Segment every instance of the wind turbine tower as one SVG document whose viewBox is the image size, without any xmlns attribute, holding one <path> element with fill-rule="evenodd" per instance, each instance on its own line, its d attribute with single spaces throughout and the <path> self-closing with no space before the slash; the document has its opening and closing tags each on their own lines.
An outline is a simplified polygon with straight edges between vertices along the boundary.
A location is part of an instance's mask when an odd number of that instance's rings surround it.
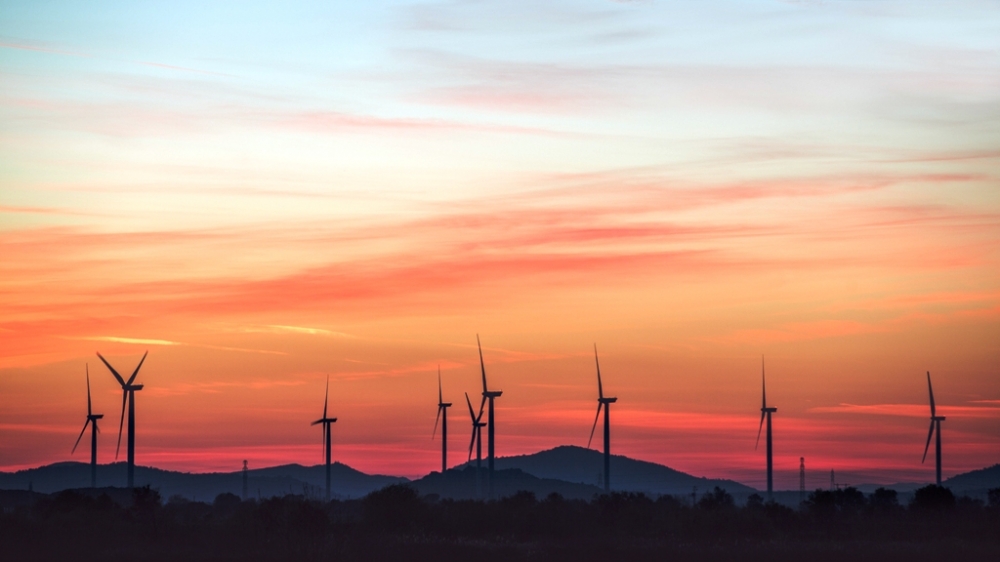
<svg viewBox="0 0 1000 562">
<path fill-rule="evenodd" d="M 470 442 L 468 458 L 470 462 L 473 448 L 475 446 L 477 459 L 476 470 L 476 492 L 477 498 L 481 498 L 481 487 L 480 480 L 482 456 L 481 429 L 487 424 L 480 421 L 483 415 L 483 410 L 482 403 L 478 415 L 474 411 L 467 393 L 465 395 L 472 423 L 472 438 Z"/>
<path fill-rule="evenodd" d="M 589 448 L 596 428 L 597 422 L 601 414 L 602 408 L 604 412 L 604 489 L 606 493 L 610 492 L 610 429 L 609 414 L 610 404 L 617 402 L 617 397 L 604 397 L 596 345 L 594 346 L 595 354 L 595 362 L 597 370 L 597 375 L 599 395 L 597 412 L 588 443 Z"/>
<path fill-rule="evenodd" d="M 931 415 L 930 420 L 930 428 L 924 453 L 922 463 L 926 460 L 927 454 L 932 437 L 936 436 L 935 444 L 936 450 L 936 485 L 941 487 L 942 479 L 941 435 L 941 422 L 947 419 L 943 416 L 937 416 L 930 375 L 927 371 L 927 377 Z"/>
<path fill-rule="evenodd" d="M 104 418 L 103 414 L 92 414 L 92 408 L 91 395 L 89 379 L 89 366 L 86 366 L 87 394 L 88 413 L 87 418 L 79 436 L 71 452 L 71 454 L 75 451 L 88 425 L 91 424 L 92 433 L 91 436 L 91 487 L 96 489 L 97 453 L 97 444 L 98 420 Z"/>
<path fill-rule="evenodd" d="M 139 371 L 148 353 L 147 350 L 132 374 L 127 381 L 111 366 L 98 351 L 97 355 L 110 371 L 121 386 L 123 391 L 123 401 L 118 440 L 116 451 L 116 460 L 120 450 L 122 427 L 124 421 L 126 402 L 128 407 L 127 467 L 127 484 L 129 488 L 134 488 L 134 477 L 135 461 L 134 457 L 135 435 L 135 392 L 144 389 L 142 384 L 133 384 Z"/>
<path fill-rule="evenodd" d="M 441 422 L 442 432 L 442 475 L 447 469 L 447 408 L 451 407 L 453 403 L 444 403 L 441 380 L 440 367 L 438 368 L 439 396 L 438 410 L 434 428 L 434 432 L 432 432 L 432 440 L 436 433 L 436 429 L 439 421 Z"/>
<path fill-rule="evenodd" d="M 772 450 L 772 433 L 771 414 L 777 411 L 777 408 L 767 406 L 766 401 L 766 385 L 764 369 L 764 360 L 762 355 L 762 406 L 761 411 L 762 415 L 755 447 L 755 451 L 759 443 L 760 434 L 766 417 L 767 426 L 766 441 L 767 471 L 767 489 L 768 499 L 772 499 L 773 491 L 773 473 Z"/>
<path fill-rule="evenodd" d="M 502 391 L 490 391 L 488 388 L 481 346 L 479 336 L 477 333 L 477 344 L 480 358 L 483 390 L 482 394 L 483 398 L 483 404 L 488 400 L 489 405 L 488 414 L 488 477 L 489 495 L 492 500 L 493 494 L 493 484 L 495 453 L 495 431 L 494 400 L 502 395 Z"/>
<path fill-rule="evenodd" d="M 337 418 L 328 418 L 328 412 L 329 375 L 327 379 L 323 414 L 322 418 L 311 423 L 311 425 L 323 424 L 323 433 L 325 460 L 326 501 L 330 501 L 331 495 L 331 424 L 337 422 Z"/>
</svg>

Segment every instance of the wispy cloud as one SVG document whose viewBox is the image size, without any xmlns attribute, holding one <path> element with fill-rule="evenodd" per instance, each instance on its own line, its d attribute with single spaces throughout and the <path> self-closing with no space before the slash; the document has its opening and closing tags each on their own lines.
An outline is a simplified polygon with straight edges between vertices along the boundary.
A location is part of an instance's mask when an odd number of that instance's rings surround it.
<svg viewBox="0 0 1000 562">
<path fill-rule="evenodd" d="M 861 405 L 844 403 L 836 406 L 810 407 L 809 412 L 819 413 L 856 414 L 927 418 L 929 418 L 930 414 L 929 406 L 925 404 L 881 404 Z M 1000 418 L 1000 407 L 980 406 L 960 406 L 938 405 L 937 410 L 940 415 L 956 418 Z M 983 403 L 981 400 L 973 403 Z"/>
<path fill-rule="evenodd" d="M 73 339 L 79 339 L 91 341 L 99 341 L 140 345 L 175 346 L 184 344 L 168 340 L 156 339 L 133 338 L 112 336 L 86 336 L 82 337 L 70 338 Z"/>
<path fill-rule="evenodd" d="M 225 346 L 206 344 L 187 343 L 158 339 L 132 338 L 112 336 L 63 336 L 63 338 L 90 341 L 99 341 L 137 345 L 174 346 L 185 346 L 226 351 L 266 354 L 273 355 L 288 355 L 286 352 Z"/>
<path fill-rule="evenodd" d="M 268 325 L 261 327 L 249 327 L 244 330 L 249 331 L 262 331 L 276 333 L 292 333 L 314 335 L 329 336 L 347 338 L 355 338 L 356 336 L 347 333 L 318 328 L 281 325 Z"/>
</svg>

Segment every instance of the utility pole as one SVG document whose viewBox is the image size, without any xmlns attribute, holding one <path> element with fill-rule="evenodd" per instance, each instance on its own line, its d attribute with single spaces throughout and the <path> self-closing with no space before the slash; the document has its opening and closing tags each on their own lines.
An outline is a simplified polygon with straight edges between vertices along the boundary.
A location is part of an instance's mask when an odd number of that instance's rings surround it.
<svg viewBox="0 0 1000 562">
<path fill-rule="evenodd" d="M 799 476 L 800 484 L 800 495 L 799 499 L 801 504 L 805 499 L 805 468 L 804 457 L 800 457 L 800 472 Z"/>
<path fill-rule="evenodd" d="M 242 478 L 242 500 L 245 501 L 248 499 L 248 461 L 243 459 Z"/>
</svg>

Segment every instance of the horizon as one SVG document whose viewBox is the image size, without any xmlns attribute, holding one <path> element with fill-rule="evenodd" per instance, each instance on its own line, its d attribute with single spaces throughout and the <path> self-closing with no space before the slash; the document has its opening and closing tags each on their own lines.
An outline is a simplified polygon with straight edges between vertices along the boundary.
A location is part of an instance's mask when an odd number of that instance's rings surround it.
<svg viewBox="0 0 1000 562">
<path fill-rule="evenodd" d="M 619 399 L 611 409 L 611 452 L 664 465 L 689 474 L 765 487 L 765 447 L 756 450 L 763 356 L 774 426 L 775 489 L 798 489 L 799 457 L 805 458 L 808 481 L 825 486 L 830 470 L 874 483 L 934 481 L 934 452 L 921 464 L 930 413 L 925 373 L 930 371 L 942 426 L 944 478 L 1000 463 L 1000 16 L 989 2 L 790 2 L 443 2 L 377 0 L 359 5 L 235 3 L 30 2 L 11 0 L 0 20 L 0 454 L 0 470 L 89 458 L 89 446 L 69 454 L 86 416 L 85 368 L 89 370 L 95 413 L 103 414 L 97 460 L 106 464 L 115 454 L 122 390 L 94 352 L 126 374 L 150 351 L 136 382 L 136 463 L 192 472 L 281 461 L 308 465 L 323 458 L 319 418 L 328 376 L 333 458 L 366 473 L 417 475 L 440 469 L 440 436 L 432 441 L 439 366 L 449 415 L 451 465 L 467 455 L 469 424 L 461 395 L 479 396 L 478 333 L 490 385 L 505 392 L 496 402 L 496 456 L 510 456 L 588 441 L 597 399 L 593 346 L 598 349 L 604 390 Z"/>
<path fill-rule="evenodd" d="M 242 467 L 233 470 L 181 471 L 137 463 L 136 468 L 195 475 L 238 475 L 242 473 Z M 868 481 L 834 482 L 838 489 L 853 487 L 877 485 L 894 486 L 915 486 L 923 484 L 934 484 L 930 481 L 902 481 L 889 483 Z M 410 482 L 416 481 L 433 474 L 440 474 L 440 470 L 432 470 L 426 473 L 413 475 L 368 473 L 336 460 L 331 465 L 339 465 L 367 476 L 402 478 Z M 82 467 L 90 467 L 89 462 L 74 460 L 64 460 L 44 465 L 8 470 L 0 470 L 0 473 L 11 474 L 61 465 L 78 465 Z M 600 451 L 590 448 L 573 445 L 559 445 L 551 448 L 521 455 L 498 456 L 496 460 L 533 456 L 563 448 L 577 448 L 600 456 Z M 287 467 L 297 467 L 307 469 L 322 469 L 325 465 L 321 463 L 312 465 L 293 462 L 247 468 L 251 472 Z M 733 479 L 721 478 L 717 479 L 676 471 L 691 477 L 729 481 L 746 486 L 759 492 L 766 491 Z M 474 467 L 475 459 L 449 466 L 448 470 L 459 470 Z M 638 462 L 655 464 L 660 467 L 677 471 L 671 467 L 643 459 L 614 454 L 615 456 Z M 114 466 L 124 469 L 128 462 L 119 460 L 97 466 L 106 468 Z M 806 486 L 806 491 L 823 490 L 830 489 L 828 479 L 825 486 Z M 796 488 L 775 489 L 773 493 L 798 493 L 800 489 Z M 959 476 L 1000 466 L 998 463 L 953 476 Z M 515 468 L 498 468 L 497 471 L 514 470 L 523 470 Z M 595 487 L 600 487 L 599 483 L 590 483 Z M 127 486 L 110 486 L 117 488 L 127 488 Z M 850 477 L 852 473 L 845 474 Z"/>
</svg>

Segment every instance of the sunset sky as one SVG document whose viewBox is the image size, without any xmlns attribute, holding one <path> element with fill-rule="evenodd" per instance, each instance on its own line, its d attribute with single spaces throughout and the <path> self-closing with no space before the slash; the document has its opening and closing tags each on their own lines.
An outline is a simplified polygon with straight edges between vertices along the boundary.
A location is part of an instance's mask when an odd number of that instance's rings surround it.
<svg viewBox="0 0 1000 562">
<path fill-rule="evenodd" d="M 334 459 L 364 471 L 416 477 L 440 468 L 440 440 L 431 441 L 440 365 L 449 415 L 451 464 L 464 462 L 471 430 L 462 392 L 479 393 L 476 335 L 480 333 L 490 384 L 505 392 L 497 402 L 497 454 L 507 456 L 587 441 L 598 403 L 592 346 L 597 343 L 606 391 L 620 399 L 612 409 L 612 451 L 692 473 L 765 486 L 763 447 L 755 451 L 763 354 L 774 417 L 776 489 L 797 489 L 799 457 L 806 457 L 808 488 L 827 486 L 832 468 L 842 483 L 933 482 L 933 459 L 920 463 L 928 428 L 926 371 L 932 375 L 943 424 L 945 477 L 1000 462 L 1000 4 L 994 1 L 745 1 L 177 2 L 0 2 L 0 471 L 89 458 L 87 451 L 69 452 L 86 417 L 85 369 L 89 366 L 96 411 L 103 414 L 99 462 L 113 461 L 122 392 L 95 352 L 129 374 L 147 349 L 137 397 L 137 464 L 190 471 L 233 471 L 287 463 L 320 464 L 323 387 L 329 374 Z"/>
</svg>

